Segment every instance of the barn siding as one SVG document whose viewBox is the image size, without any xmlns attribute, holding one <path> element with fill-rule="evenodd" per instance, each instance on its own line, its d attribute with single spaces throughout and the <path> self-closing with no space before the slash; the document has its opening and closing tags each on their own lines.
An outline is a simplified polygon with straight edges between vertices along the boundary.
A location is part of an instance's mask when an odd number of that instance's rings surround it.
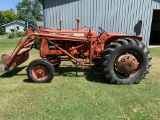
<svg viewBox="0 0 160 120">
<path fill-rule="evenodd" d="M 143 37 L 143 42 L 145 45 L 149 45 L 149 41 L 151 28 L 153 9 L 160 9 L 160 0 L 44 0 L 43 2 L 45 27 L 50 28 L 60 28 L 59 22 L 60 20 L 60 12 L 64 13 L 63 14 L 63 28 L 66 29 L 75 29 L 76 27 L 76 18 L 81 18 L 81 26 L 90 26 L 94 28 L 92 29 L 98 31 L 98 27 L 103 27 L 106 31 L 111 32 L 119 32 L 128 34 L 133 35 L 135 35 L 134 31 L 134 27 L 138 22 L 140 19 L 142 22 L 142 31 L 140 35 Z"/>
</svg>

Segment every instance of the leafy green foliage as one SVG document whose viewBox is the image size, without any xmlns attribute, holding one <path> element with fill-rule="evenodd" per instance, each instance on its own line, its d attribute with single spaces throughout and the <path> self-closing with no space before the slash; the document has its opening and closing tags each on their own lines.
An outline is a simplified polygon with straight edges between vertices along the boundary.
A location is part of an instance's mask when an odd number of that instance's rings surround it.
<svg viewBox="0 0 160 120">
<path fill-rule="evenodd" d="M 33 13 L 28 13 L 27 17 L 25 21 L 25 30 L 27 30 L 27 28 L 34 29 L 32 30 L 37 30 L 37 25 L 36 20 L 32 14 Z"/>
<path fill-rule="evenodd" d="M 14 10 L 6 10 L 4 11 L 0 11 L 0 35 L 1 35 L 5 34 L 5 30 L 3 26 L 1 26 L 7 23 L 12 22 L 17 19 L 17 15 L 12 11 Z"/>
<path fill-rule="evenodd" d="M 37 21 L 42 21 L 42 15 L 40 11 L 41 11 L 41 6 L 38 0 L 34 0 L 32 4 L 32 9 L 33 7 L 32 13 Z"/>
<path fill-rule="evenodd" d="M 40 50 L 41 46 L 40 48 L 40 42 L 38 41 L 34 44 L 34 48 L 38 50 Z"/>
<path fill-rule="evenodd" d="M 14 33 L 10 33 L 8 37 L 8 39 L 13 39 L 14 38 L 16 34 L 13 32 Z"/>
<path fill-rule="evenodd" d="M 3 14 L 3 11 L 0 11 L 0 24 L 2 25 L 6 23 L 5 18 Z"/>
<path fill-rule="evenodd" d="M 18 17 L 17 14 L 15 14 L 13 10 L 4 10 L 6 11 L 2 11 L 2 13 L 4 17 L 6 23 L 9 23 L 14 21 L 17 20 Z"/>
<path fill-rule="evenodd" d="M 21 31 L 17 31 L 16 34 L 17 37 L 20 37 L 25 33 Z"/>
<path fill-rule="evenodd" d="M 4 35 L 5 34 L 5 30 L 3 26 L 0 24 L 0 35 Z"/>
<path fill-rule="evenodd" d="M 13 32 L 8 35 L 8 39 L 12 39 L 16 37 L 21 37 L 24 33 L 25 32 L 17 31 L 15 32 Z"/>
<path fill-rule="evenodd" d="M 26 18 L 28 13 L 32 13 L 35 18 L 37 21 L 41 21 L 42 19 L 41 9 L 41 5 L 39 1 L 37 0 L 32 0 L 34 1 L 30 0 L 22 0 L 20 3 L 19 1 L 17 5 L 16 6 L 17 10 L 17 14 L 19 18 L 19 19 L 25 21 Z"/>
<path fill-rule="evenodd" d="M 4 35 L 5 34 L 5 30 L 3 26 L 1 25 L 5 24 L 5 20 L 3 15 L 1 11 L 0 14 L 0 35 Z"/>
<path fill-rule="evenodd" d="M 32 4 L 30 0 L 22 0 L 22 2 L 18 2 L 16 6 L 17 10 L 17 14 L 19 18 L 19 19 L 24 21 L 26 19 L 28 11 L 29 12 L 31 12 L 31 4 Z"/>
</svg>

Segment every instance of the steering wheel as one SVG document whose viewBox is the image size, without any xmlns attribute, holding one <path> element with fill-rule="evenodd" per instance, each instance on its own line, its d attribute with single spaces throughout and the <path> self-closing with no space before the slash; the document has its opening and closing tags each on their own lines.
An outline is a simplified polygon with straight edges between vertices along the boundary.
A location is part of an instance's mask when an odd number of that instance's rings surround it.
<svg viewBox="0 0 160 120">
<path fill-rule="evenodd" d="M 103 33 L 107 35 L 108 37 L 109 35 L 105 30 L 100 27 L 98 27 L 101 32 L 102 35 Z"/>
</svg>

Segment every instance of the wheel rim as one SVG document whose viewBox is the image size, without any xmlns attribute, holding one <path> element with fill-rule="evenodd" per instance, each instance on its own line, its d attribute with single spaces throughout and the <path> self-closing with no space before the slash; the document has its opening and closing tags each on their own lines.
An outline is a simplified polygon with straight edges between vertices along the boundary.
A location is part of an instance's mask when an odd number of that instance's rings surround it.
<svg viewBox="0 0 160 120">
<path fill-rule="evenodd" d="M 32 70 L 32 76 L 37 80 L 45 80 L 47 78 L 48 74 L 48 70 L 45 66 L 41 65 L 36 65 L 38 66 L 34 66 Z"/>
<path fill-rule="evenodd" d="M 139 62 L 133 54 L 129 53 L 124 53 L 126 54 L 122 54 L 116 59 L 114 68 L 115 68 L 116 71 L 120 73 L 124 76 L 129 76 L 135 74 L 138 70 L 140 62 L 139 64 Z"/>
</svg>

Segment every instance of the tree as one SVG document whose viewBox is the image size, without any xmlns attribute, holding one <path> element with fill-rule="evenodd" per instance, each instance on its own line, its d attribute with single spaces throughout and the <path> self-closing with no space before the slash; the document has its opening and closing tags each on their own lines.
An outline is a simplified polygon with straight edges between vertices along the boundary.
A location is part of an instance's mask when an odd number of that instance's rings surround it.
<svg viewBox="0 0 160 120">
<path fill-rule="evenodd" d="M 5 34 L 5 30 L 1 24 L 0 26 L 0 35 L 4 35 Z"/>
<path fill-rule="evenodd" d="M 32 13 L 37 21 L 42 21 L 42 13 L 40 12 L 41 10 L 41 5 L 38 0 L 34 0 L 32 4 L 33 9 L 32 12 Z"/>
<path fill-rule="evenodd" d="M 2 25 L 6 23 L 4 16 L 1 10 L 0 13 L 0 24 Z"/>
<path fill-rule="evenodd" d="M 3 26 L 1 25 L 5 24 L 5 20 L 3 15 L 1 11 L 0 14 L 0 35 L 1 35 L 5 34 L 5 30 Z"/>
<path fill-rule="evenodd" d="M 29 0 L 22 0 L 22 2 L 18 2 L 16 6 L 17 10 L 17 14 L 19 18 L 19 19 L 24 21 L 26 19 L 28 11 L 29 12 L 31 12 L 31 6 L 32 2 Z"/>
<path fill-rule="evenodd" d="M 25 20 L 27 16 L 28 13 L 32 13 L 35 18 L 37 21 L 41 21 L 42 19 L 41 9 L 41 5 L 39 1 L 37 0 L 21 0 L 23 1 L 19 2 L 18 3 L 16 6 L 17 10 L 17 14 L 20 20 Z"/>
<path fill-rule="evenodd" d="M 18 16 L 15 14 L 13 10 L 4 10 L 6 11 L 2 11 L 2 13 L 4 17 L 6 23 L 9 23 L 14 21 L 17 20 Z"/>
<path fill-rule="evenodd" d="M 33 13 L 28 13 L 27 17 L 25 21 L 25 30 L 27 30 L 29 28 L 35 30 L 37 30 L 37 25 L 35 17 L 31 14 Z"/>
</svg>

